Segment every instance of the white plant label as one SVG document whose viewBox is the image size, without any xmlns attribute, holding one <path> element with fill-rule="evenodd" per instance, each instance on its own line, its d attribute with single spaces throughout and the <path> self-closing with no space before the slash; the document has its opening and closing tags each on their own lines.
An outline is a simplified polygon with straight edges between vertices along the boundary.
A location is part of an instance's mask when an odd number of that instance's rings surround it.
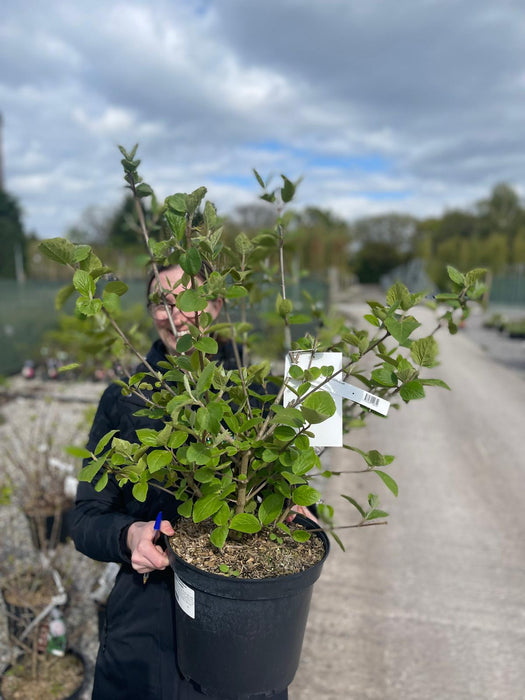
<svg viewBox="0 0 525 700">
<path fill-rule="evenodd" d="M 332 379 L 328 386 L 331 392 L 353 401 L 382 415 L 386 416 L 390 407 L 390 403 L 386 400 L 351 384 L 334 379 Z"/>
<path fill-rule="evenodd" d="M 310 439 L 310 445 L 327 447 L 343 445 L 342 414 L 342 399 L 349 399 L 384 416 L 388 414 L 390 403 L 386 400 L 360 388 L 334 378 L 321 387 L 332 394 L 336 407 L 335 414 L 322 423 L 310 426 L 309 431 L 314 432 L 314 437 Z M 295 380 L 287 375 L 292 364 L 297 365 L 304 370 L 313 367 L 332 366 L 334 374 L 342 369 L 342 353 L 330 352 L 313 353 L 308 351 L 291 351 L 285 357 L 285 374 L 287 378 L 287 384 L 294 388 L 300 384 L 302 380 Z M 287 388 L 284 393 L 283 403 L 286 407 L 298 397 L 292 390 Z M 320 384 L 327 379 L 322 376 L 317 381 L 312 382 L 312 386 Z"/>
<path fill-rule="evenodd" d="M 193 619 L 195 619 L 195 591 L 188 586 L 180 579 L 175 572 L 174 578 L 175 594 L 177 602 L 183 612 Z"/>
<path fill-rule="evenodd" d="M 301 380 L 295 380 L 287 376 L 291 365 L 295 364 L 304 369 L 315 367 L 332 366 L 334 373 L 342 369 L 342 353 L 334 352 L 322 352 L 314 353 L 307 351 L 291 351 L 285 357 L 285 374 L 289 385 L 293 387 L 299 386 Z M 321 423 L 311 426 L 308 430 L 314 433 L 314 437 L 310 439 L 310 445 L 327 447 L 334 446 L 342 446 L 343 442 L 342 417 L 342 397 L 331 391 L 336 405 L 336 411 L 333 416 Z M 285 407 L 298 397 L 291 389 L 285 389 L 283 401 Z M 322 376 L 316 381 L 312 383 L 312 387 L 321 383 L 327 379 Z M 325 385 L 323 389 L 329 391 L 329 386 Z"/>
</svg>

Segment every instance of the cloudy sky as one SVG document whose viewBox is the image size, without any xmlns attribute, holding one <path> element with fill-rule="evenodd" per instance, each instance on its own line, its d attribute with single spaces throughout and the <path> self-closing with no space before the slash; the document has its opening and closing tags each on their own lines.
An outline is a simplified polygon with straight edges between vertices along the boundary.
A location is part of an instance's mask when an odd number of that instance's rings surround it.
<svg viewBox="0 0 525 700">
<path fill-rule="evenodd" d="M 304 177 L 297 202 L 331 209 L 347 219 L 391 211 L 409 212 L 417 216 L 440 215 L 446 208 L 465 207 L 485 196 L 496 182 L 507 181 L 525 196 L 525 9 L 522 0 L 235 0 L 131 0 L 113 2 L 69 0 L 3 0 L 0 27 L 0 111 L 3 115 L 4 187 L 22 203 L 26 228 L 41 237 L 61 235 L 91 207 L 112 208 L 124 197 L 118 144 L 130 147 L 138 141 L 142 176 L 162 196 L 204 185 L 222 215 L 239 205 L 256 201 L 257 187 L 251 171 L 254 167 L 264 176 Z"/>
</svg>

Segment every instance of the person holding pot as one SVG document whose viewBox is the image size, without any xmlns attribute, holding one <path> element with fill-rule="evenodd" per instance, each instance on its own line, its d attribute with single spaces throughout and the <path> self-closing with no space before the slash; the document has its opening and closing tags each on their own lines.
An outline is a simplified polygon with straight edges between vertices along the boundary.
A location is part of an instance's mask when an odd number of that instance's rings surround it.
<svg viewBox="0 0 525 700">
<path fill-rule="evenodd" d="M 174 579 L 166 553 L 154 541 L 154 523 L 158 512 L 164 513 L 159 531 L 169 536 L 174 533 L 171 523 L 178 519 L 177 502 L 173 496 L 161 490 L 149 489 L 144 503 L 133 498 L 131 484 L 120 487 L 110 474 L 107 486 L 100 492 L 95 491 L 95 483 L 79 482 L 72 524 L 72 535 L 77 549 L 92 559 L 122 564 L 107 603 L 106 617 L 95 669 L 93 700 L 192 700 L 206 697 L 192 684 L 181 677 L 176 664 Z M 176 296 L 185 288 L 179 283 L 184 272 L 178 265 L 159 270 L 159 280 L 152 274 L 148 284 L 148 300 L 162 296 L 162 303 L 147 302 L 158 337 L 153 343 L 147 355 L 147 363 L 156 370 L 168 354 L 175 352 L 179 333 L 186 333 L 189 318 L 175 306 Z M 135 415 L 145 404 L 135 395 L 124 396 L 118 384 L 110 384 L 103 393 L 90 432 L 87 448 L 92 452 L 103 435 L 112 430 L 118 430 L 118 438 L 132 442 L 137 441 L 136 430 L 143 428 L 162 428 L 163 424 L 148 417 Z M 232 342 L 220 344 L 216 359 L 228 369 L 237 368 Z M 206 311 L 216 320 L 222 306 L 222 299 L 209 301 Z M 206 278 L 207 270 L 201 268 L 198 278 L 202 284 Z M 275 700 L 285 700 L 289 694 L 285 691 L 275 696 Z M 136 371 L 147 371 L 146 365 L 140 365 Z M 144 585 L 144 574 L 149 577 Z"/>
</svg>

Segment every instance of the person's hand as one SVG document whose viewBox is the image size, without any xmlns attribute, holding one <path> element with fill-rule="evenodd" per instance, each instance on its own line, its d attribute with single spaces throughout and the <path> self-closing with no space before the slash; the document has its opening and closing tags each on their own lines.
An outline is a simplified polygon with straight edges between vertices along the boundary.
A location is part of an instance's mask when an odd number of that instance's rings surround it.
<svg viewBox="0 0 525 700">
<path fill-rule="evenodd" d="M 154 520 L 147 522 L 139 521 L 132 523 L 128 529 L 127 538 L 127 543 L 131 553 L 131 563 L 134 570 L 141 574 L 149 573 L 153 570 L 164 570 L 169 564 L 168 557 L 161 547 L 154 543 Z M 162 520 L 160 530 L 163 533 L 169 536 L 174 535 L 174 530 L 168 520 Z"/>
<path fill-rule="evenodd" d="M 289 521 L 293 521 L 294 517 L 294 514 L 300 514 L 319 525 L 319 521 L 313 513 L 305 506 L 298 505 L 294 505 L 289 517 L 288 518 Z"/>
</svg>

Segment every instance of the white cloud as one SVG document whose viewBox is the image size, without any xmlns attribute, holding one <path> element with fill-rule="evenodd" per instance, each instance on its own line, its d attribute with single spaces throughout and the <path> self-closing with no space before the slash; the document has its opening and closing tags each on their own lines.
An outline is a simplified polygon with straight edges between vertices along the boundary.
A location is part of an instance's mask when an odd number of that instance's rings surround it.
<svg viewBox="0 0 525 700">
<path fill-rule="evenodd" d="M 255 167 L 264 175 L 285 173 L 293 179 L 304 175 L 297 202 L 337 208 L 340 215 L 351 217 L 393 210 L 421 215 L 438 214 L 446 207 L 468 205 L 500 180 L 525 190 L 525 101 L 523 97 L 525 20 L 517 0 L 495 4 L 488 0 L 402 0 L 388 7 L 384 2 L 350 3 L 345 0 L 268 0 L 264 3 L 248 3 L 244 0 L 212 0 L 200 3 L 183 0 L 130 0 L 110 4 L 97 0 L 89 4 L 6 0 L 0 34 L 0 107 L 5 117 L 4 146 L 7 187 L 23 204 L 27 226 L 45 237 L 64 230 L 89 206 L 118 202 L 123 193 L 117 143 L 129 147 L 140 141 L 141 174 L 163 195 L 204 185 L 222 212 L 258 194 L 250 168 Z"/>
</svg>

